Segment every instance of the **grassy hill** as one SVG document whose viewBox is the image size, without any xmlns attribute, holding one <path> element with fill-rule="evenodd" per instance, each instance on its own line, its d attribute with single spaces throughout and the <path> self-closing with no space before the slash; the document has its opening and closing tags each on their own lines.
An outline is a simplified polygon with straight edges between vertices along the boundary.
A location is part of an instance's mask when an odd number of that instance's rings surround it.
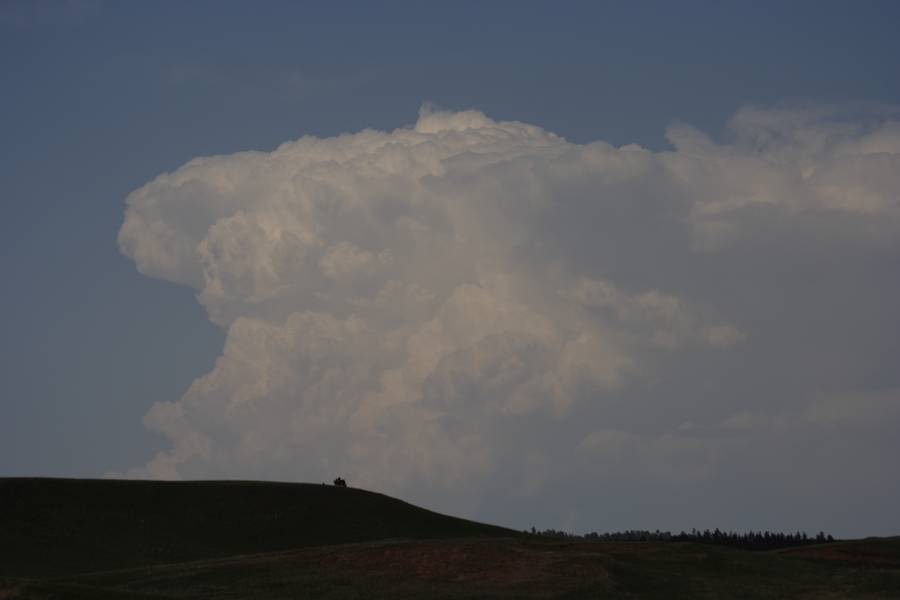
<svg viewBox="0 0 900 600">
<path fill-rule="evenodd" d="M 315 546 L 397 538 L 441 538 L 516 535 L 511 530 L 439 514 L 384 495 L 358 489 L 312 484 L 226 481 L 184 482 L 0 478 L 0 576 L 62 575 L 80 572 L 206 559 Z"/>
<path fill-rule="evenodd" d="M 377 493 L 319 485 L 239 482 L 193 482 L 179 483 L 34 479 L 0 479 L 0 600 L 105 599 L 183 599 L 388 598 L 414 599 L 509 598 L 803 598 L 852 599 L 900 598 L 900 538 L 878 538 L 761 552 L 682 542 L 598 542 L 542 538 L 434 513 Z"/>
</svg>

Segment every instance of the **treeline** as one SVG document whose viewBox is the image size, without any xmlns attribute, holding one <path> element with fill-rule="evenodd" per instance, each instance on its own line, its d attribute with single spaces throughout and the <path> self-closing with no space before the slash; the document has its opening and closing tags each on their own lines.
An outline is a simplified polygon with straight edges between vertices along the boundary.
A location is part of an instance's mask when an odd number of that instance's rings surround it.
<svg viewBox="0 0 900 600">
<path fill-rule="evenodd" d="M 714 544 L 752 550 L 769 550 L 806 545 L 830 543 L 836 540 L 822 531 L 813 537 L 801 532 L 792 533 L 776 532 L 752 532 L 739 533 L 730 531 L 724 532 L 718 529 L 700 531 L 693 528 L 690 533 L 682 531 L 675 534 L 665 531 L 628 530 L 630 531 L 599 534 L 595 532 L 579 535 L 552 529 L 539 531 L 532 527 L 531 534 L 554 538 L 581 539 L 591 541 L 640 542 L 689 542 Z"/>
</svg>

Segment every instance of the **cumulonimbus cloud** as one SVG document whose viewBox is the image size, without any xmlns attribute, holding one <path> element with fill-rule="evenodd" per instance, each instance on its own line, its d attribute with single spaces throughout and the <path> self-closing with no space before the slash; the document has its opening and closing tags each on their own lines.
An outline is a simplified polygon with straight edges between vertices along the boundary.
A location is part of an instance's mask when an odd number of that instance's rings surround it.
<svg viewBox="0 0 900 600">
<path fill-rule="evenodd" d="M 118 244 L 144 274 L 192 287 L 214 323 L 228 331 L 225 347 L 213 370 L 197 379 L 180 399 L 155 405 L 144 418 L 147 426 L 167 437 L 172 446 L 130 474 L 156 478 L 257 477 L 321 481 L 340 473 L 356 483 L 424 499 L 432 496 L 477 503 L 497 480 L 524 494 L 540 494 L 549 481 L 590 477 L 591 460 L 666 464 L 666 479 L 706 476 L 720 459 L 714 436 L 696 436 L 699 421 L 732 440 L 719 424 L 736 415 L 783 410 L 716 388 L 719 399 L 699 399 L 684 371 L 774 342 L 770 330 L 755 327 L 779 311 L 771 305 L 772 281 L 761 266 L 774 254 L 793 257 L 795 248 L 821 248 L 823 256 L 894 253 L 900 225 L 900 123 L 889 110 L 849 116 L 830 110 L 742 110 L 731 120 L 729 142 L 720 143 L 684 124 L 669 128 L 670 151 L 654 152 L 634 145 L 574 144 L 532 125 L 492 120 L 477 111 L 451 113 L 424 109 L 415 125 L 390 132 L 366 131 L 323 139 L 304 137 L 274 150 L 195 159 L 130 193 Z M 761 294 L 758 306 L 734 298 L 723 285 L 730 264 L 742 265 Z M 814 390 L 808 390 L 790 402 L 813 402 Z"/>
</svg>

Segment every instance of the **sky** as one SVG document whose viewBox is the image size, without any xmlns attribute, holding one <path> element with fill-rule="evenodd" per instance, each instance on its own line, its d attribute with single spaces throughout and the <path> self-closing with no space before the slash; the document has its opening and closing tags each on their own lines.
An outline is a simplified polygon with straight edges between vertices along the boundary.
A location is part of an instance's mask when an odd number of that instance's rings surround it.
<svg viewBox="0 0 900 600">
<path fill-rule="evenodd" d="M 900 447 L 900 76 L 899 7 L 895 2 L 665 3 L 242 3 L 5 2 L 0 2 L 0 274 L 0 476 L 227 478 L 328 481 L 335 477 L 445 512 L 510 526 L 592 531 L 707 528 L 807 530 L 851 536 L 900 534 L 900 484 L 894 461 Z"/>
</svg>

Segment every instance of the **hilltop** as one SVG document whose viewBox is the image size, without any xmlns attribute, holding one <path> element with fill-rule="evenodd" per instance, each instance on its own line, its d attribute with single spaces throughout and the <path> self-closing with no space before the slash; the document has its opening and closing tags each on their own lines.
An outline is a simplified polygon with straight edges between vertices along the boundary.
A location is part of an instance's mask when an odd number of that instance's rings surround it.
<svg viewBox="0 0 900 600">
<path fill-rule="evenodd" d="M 435 513 L 378 493 L 324 485 L 252 482 L 178 482 L 35 479 L 0 479 L 0 599 L 161 599 L 406 598 L 900 598 L 900 538 L 876 538 L 762 552 L 685 542 L 619 542 L 543 538 Z"/>
<path fill-rule="evenodd" d="M 426 538 L 495 537 L 518 535 L 511 530 L 439 514 L 378 493 L 358 489 L 319 484 L 234 481 L 167 482 L 130 480 L 90 480 L 35 478 L 0 479 L 0 575 L 31 576 L 56 575 L 278 551 L 306 547 L 399 538 L 419 539 Z"/>
</svg>

